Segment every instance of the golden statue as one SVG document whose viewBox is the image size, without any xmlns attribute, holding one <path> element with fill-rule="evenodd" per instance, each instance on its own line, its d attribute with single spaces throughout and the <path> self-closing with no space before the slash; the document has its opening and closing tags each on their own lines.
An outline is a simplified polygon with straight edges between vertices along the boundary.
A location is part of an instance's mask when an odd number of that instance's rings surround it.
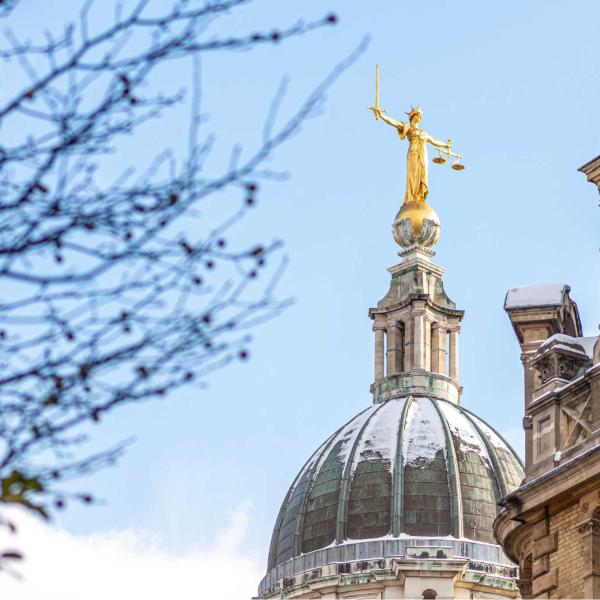
<svg viewBox="0 0 600 600">
<path fill-rule="evenodd" d="M 418 127 L 422 117 L 421 107 L 412 108 L 408 115 L 408 123 L 397 121 L 385 115 L 387 111 L 379 107 L 379 69 L 377 64 L 376 71 L 376 93 L 375 106 L 369 107 L 377 120 L 382 120 L 396 129 L 401 139 L 409 138 L 409 147 L 407 157 L 407 170 L 406 189 L 403 204 L 394 222 L 393 229 L 395 239 L 403 247 L 421 246 L 428 247 L 434 245 L 439 237 L 440 228 L 439 219 L 431 206 L 427 204 L 428 189 L 427 158 L 427 143 L 432 144 L 438 151 L 438 156 L 432 160 L 437 164 L 444 164 L 446 160 L 443 155 L 457 158 L 451 167 L 455 170 L 461 170 L 465 167 L 459 162 L 462 157 L 452 152 L 452 139 L 445 142 L 437 140 Z"/>
</svg>

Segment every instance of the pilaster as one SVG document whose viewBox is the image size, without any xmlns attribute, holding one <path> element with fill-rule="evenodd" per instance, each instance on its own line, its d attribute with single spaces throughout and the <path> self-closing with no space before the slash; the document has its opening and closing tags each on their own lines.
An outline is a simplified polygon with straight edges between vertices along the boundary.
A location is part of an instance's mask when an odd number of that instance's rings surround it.
<svg viewBox="0 0 600 600">
<path fill-rule="evenodd" d="M 598 510 L 595 510 L 590 517 L 581 522 L 578 526 L 578 532 L 581 536 L 582 552 L 583 584 L 584 598 L 600 598 L 600 514 Z"/>
</svg>

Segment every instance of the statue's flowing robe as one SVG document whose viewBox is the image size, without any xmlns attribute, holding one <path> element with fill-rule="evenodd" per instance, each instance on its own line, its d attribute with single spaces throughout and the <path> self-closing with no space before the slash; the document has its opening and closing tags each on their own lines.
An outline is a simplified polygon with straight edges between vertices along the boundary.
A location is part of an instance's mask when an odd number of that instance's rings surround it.
<svg viewBox="0 0 600 600">
<path fill-rule="evenodd" d="M 407 173 L 406 190 L 404 200 L 404 204 L 411 202 L 416 202 L 425 203 L 428 194 L 427 155 L 427 134 L 421 130 L 401 122 L 397 130 L 401 139 L 408 138 L 409 142 L 409 147 L 407 157 Z"/>
</svg>

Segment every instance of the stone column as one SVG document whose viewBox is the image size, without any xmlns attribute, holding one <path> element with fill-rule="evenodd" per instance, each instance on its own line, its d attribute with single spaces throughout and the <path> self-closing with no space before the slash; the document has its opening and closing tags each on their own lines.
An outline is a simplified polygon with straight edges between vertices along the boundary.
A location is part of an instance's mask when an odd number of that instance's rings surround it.
<svg viewBox="0 0 600 600">
<path fill-rule="evenodd" d="M 459 328 L 457 327 L 450 330 L 449 353 L 449 377 L 457 382 L 458 382 L 459 358 L 458 353 L 458 338 Z"/>
<path fill-rule="evenodd" d="M 425 330 L 424 313 L 420 312 L 415 314 L 413 324 L 414 360 L 413 367 L 416 369 L 425 369 Z"/>
<path fill-rule="evenodd" d="M 385 330 L 385 325 L 376 322 L 373 327 L 375 335 L 375 350 L 374 354 L 375 380 L 376 381 L 384 377 L 384 346 L 385 342 L 384 338 Z"/>
</svg>

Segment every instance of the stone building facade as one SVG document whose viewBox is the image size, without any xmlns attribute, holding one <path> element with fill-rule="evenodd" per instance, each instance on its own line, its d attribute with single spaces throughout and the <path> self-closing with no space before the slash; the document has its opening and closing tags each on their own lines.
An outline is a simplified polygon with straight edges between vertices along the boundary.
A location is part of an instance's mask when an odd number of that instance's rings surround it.
<svg viewBox="0 0 600 600">
<path fill-rule="evenodd" d="M 512 289 L 507 293 L 505 307 L 520 345 L 524 376 L 525 479 L 519 488 L 501 501 L 503 507 L 494 524 L 495 535 L 507 554 L 520 568 L 519 588 L 523 598 L 600 598 L 600 337 L 584 337 L 577 307 L 570 296 L 570 288 L 565 283 Z M 600 188 L 600 156 L 579 169 Z"/>
</svg>

